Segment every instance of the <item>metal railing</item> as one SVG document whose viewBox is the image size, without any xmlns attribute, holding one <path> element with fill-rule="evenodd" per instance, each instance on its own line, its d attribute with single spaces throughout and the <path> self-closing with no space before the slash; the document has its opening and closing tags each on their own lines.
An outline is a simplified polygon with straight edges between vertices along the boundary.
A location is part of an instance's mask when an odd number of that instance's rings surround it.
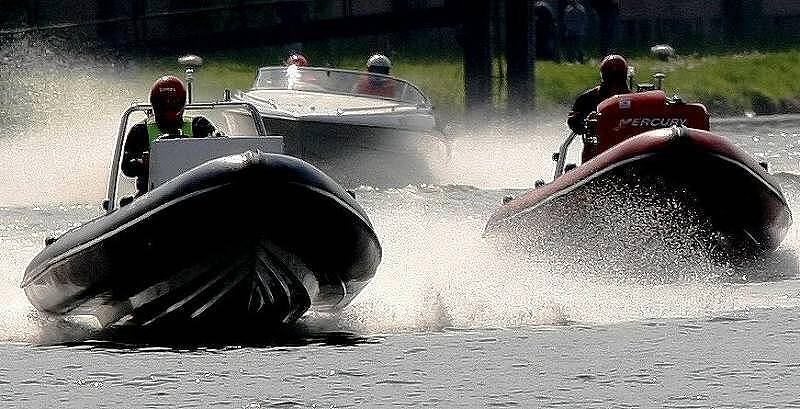
<svg viewBox="0 0 800 409">
<path fill-rule="evenodd" d="M 554 179 L 556 179 L 562 175 L 563 175 L 564 171 L 568 148 L 579 134 L 572 132 L 562 144 L 560 148 L 558 153 L 558 157 L 556 161 L 556 166 L 554 175 Z"/>
<path fill-rule="evenodd" d="M 152 111 L 152 105 L 148 104 L 134 104 L 127 109 L 121 116 L 120 123 L 118 130 L 117 139 L 108 186 L 106 211 L 111 212 L 119 206 L 117 199 L 117 188 L 119 175 L 127 128 L 130 117 L 134 112 L 142 112 L 147 113 Z M 253 119 L 255 128 L 258 136 L 266 136 L 267 132 L 261 116 L 256 107 L 249 103 L 245 102 L 215 102 L 211 103 L 198 103 L 185 106 L 187 110 L 208 110 L 227 107 L 230 108 L 243 108 L 248 111 Z"/>
</svg>

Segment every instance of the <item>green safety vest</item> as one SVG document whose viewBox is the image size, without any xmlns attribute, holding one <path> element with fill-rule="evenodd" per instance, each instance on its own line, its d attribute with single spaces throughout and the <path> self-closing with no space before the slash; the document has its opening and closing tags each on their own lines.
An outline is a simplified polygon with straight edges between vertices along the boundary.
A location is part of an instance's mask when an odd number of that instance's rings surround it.
<svg viewBox="0 0 800 409">
<path fill-rule="evenodd" d="M 151 143 L 161 136 L 163 133 L 154 120 L 148 118 L 146 122 L 149 139 L 150 143 Z M 182 126 L 180 130 L 182 137 L 187 137 L 189 138 L 193 137 L 193 131 L 192 126 L 193 118 L 184 116 Z"/>
</svg>

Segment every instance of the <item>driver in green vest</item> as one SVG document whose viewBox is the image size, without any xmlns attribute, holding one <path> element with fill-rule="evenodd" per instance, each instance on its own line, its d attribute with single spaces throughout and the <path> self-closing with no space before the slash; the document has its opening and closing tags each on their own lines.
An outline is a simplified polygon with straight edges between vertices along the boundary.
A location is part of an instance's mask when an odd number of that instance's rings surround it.
<svg viewBox="0 0 800 409">
<path fill-rule="evenodd" d="M 121 168 L 124 174 L 129 177 L 136 177 L 137 195 L 145 193 L 148 189 L 149 158 L 150 144 L 158 138 L 181 138 L 190 137 L 199 138 L 213 136 L 215 129 L 214 125 L 207 119 L 201 116 L 188 117 L 184 115 L 187 94 L 186 87 L 180 79 L 174 76 L 165 76 L 158 79 L 151 88 L 150 101 L 153 107 L 153 115 L 132 127 L 128 134 L 125 143 Z"/>
</svg>

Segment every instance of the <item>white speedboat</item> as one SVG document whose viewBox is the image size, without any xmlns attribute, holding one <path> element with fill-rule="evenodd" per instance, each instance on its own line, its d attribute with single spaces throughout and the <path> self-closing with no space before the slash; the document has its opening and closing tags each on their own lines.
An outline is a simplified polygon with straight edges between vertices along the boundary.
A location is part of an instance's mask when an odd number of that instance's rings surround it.
<svg viewBox="0 0 800 409">
<path fill-rule="evenodd" d="M 435 168 L 443 165 L 448 157 L 448 148 L 440 128 L 437 123 L 432 105 L 425 95 L 413 84 L 395 77 L 371 73 L 337 69 L 289 66 L 261 68 L 251 90 L 236 93 L 234 99 L 250 103 L 257 107 L 270 134 L 283 135 L 286 153 L 310 162 L 344 185 L 350 187 L 364 184 L 374 186 L 398 186 L 413 183 L 435 183 Z"/>
</svg>

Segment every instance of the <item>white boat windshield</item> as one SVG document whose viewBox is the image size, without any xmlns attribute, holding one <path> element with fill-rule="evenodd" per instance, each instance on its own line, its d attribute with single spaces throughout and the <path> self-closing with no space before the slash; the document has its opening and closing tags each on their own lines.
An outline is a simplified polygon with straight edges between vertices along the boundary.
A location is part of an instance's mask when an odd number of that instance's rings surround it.
<svg viewBox="0 0 800 409">
<path fill-rule="evenodd" d="M 293 65 L 288 67 L 266 67 L 259 70 L 253 89 L 290 90 L 330 93 L 386 99 L 416 105 L 429 105 L 428 100 L 417 87 L 403 80 L 389 76 L 364 72 L 324 68 L 298 67 Z"/>
</svg>

